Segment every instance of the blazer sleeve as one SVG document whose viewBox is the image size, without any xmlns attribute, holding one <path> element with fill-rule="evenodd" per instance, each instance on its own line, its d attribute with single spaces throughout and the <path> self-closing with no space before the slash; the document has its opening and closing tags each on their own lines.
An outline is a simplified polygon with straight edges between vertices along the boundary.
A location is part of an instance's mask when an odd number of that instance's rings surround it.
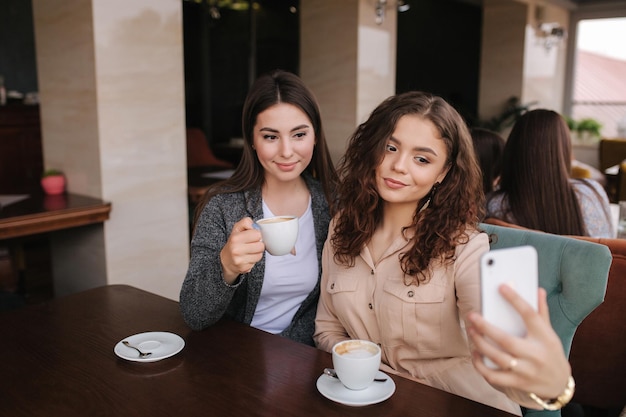
<svg viewBox="0 0 626 417">
<path fill-rule="evenodd" d="M 184 320 L 192 329 L 197 330 L 203 329 L 217 322 L 225 313 L 235 293 L 237 287 L 241 284 L 243 276 L 240 276 L 234 285 L 229 285 L 224 281 L 220 258 L 220 252 L 226 243 L 231 231 L 233 222 L 228 220 L 232 215 L 232 211 L 226 215 L 224 208 L 229 206 L 223 195 L 219 195 L 212 198 L 205 207 L 199 219 L 191 244 L 190 260 L 188 270 L 180 291 L 180 308 Z"/>
</svg>

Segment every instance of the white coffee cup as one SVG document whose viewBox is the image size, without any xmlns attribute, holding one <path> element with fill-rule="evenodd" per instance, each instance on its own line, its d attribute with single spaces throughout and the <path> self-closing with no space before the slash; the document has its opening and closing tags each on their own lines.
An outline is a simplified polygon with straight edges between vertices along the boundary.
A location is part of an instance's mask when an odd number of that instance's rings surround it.
<svg viewBox="0 0 626 417">
<path fill-rule="evenodd" d="M 274 216 L 276 217 L 267 218 L 259 220 L 255 223 L 258 225 L 262 235 L 262 240 L 265 245 L 266 250 L 272 255 L 277 256 L 285 255 L 291 252 L 295 245 L 298 234 L 298 218 L 295 216 Z"/>
<path fill-rule="evenodd" d="M 332 349 L 332 355 L 333 365 L 339 379 L 346 388 L 353 390 L 361 390 L 367 388 L 372 384 L 380 366 L 381 354 L 381 350 L 379 346 L 371 341 L 363 340 L 347 340 L 335 344 Z"/>
</svg>

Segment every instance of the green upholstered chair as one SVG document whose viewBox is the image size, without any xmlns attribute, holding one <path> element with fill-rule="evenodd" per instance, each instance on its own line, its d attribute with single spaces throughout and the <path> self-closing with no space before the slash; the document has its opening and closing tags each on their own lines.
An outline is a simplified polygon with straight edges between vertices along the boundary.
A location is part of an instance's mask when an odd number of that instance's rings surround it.
<svg viewBox="0 0 626 417">
<path fill-rule="evenodd" d="M 482 223 L 480 227 L 490 235 L 491 250 L 524 245 L 530 245 L 536 248 L 538 253 L 539 285 L 546 290 L 552 326 L 561 339 L 565 352 L 568 357 L 575 331 L 584 318 L 603 302 L 606 290 L 609 270 L 612 258 L 611 253 L 607 246 L 577 239 L 529 230 L 511 228 Z M 524 410 L 524 416 L 560 416 L 560 411 Z"/>
</svg>

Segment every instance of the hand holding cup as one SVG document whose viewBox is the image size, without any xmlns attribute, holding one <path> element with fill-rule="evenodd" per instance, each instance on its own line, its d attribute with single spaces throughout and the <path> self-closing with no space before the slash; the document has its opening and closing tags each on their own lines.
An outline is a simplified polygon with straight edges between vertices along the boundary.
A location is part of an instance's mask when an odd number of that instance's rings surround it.
<svg viewBox="0 0 626 417">
<path fill-rule="evenodd" d="M 224 280 L 231 285 L 240 274 L 248 273 L 257 262 L 262 258 L 264 250 L 264 244 L 260 242 L 261 236 L 260 232 L 253 227 L 253 222 L 251 218 L 245 217 L 235 224 L 225 245 L 220 252 L 220 259 L 222 266 Z"/>
</svg>

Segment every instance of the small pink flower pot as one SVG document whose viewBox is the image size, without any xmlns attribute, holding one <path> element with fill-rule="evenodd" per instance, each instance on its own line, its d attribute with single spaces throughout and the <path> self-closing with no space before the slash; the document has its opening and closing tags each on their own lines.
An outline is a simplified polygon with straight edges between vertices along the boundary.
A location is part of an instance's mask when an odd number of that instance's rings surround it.
<svg viewBox="0 0 626 417">
<path fill-rule="evenodd" d="M 41 179 L 41 183 L 42 187 L 46 193 L 46 194 L 50 195 L 54 195 L 63 194 L 65 190 L 66 181 L 64 175 L 51 175 L 53 176 L 48 176 Z"/>
</svg>

